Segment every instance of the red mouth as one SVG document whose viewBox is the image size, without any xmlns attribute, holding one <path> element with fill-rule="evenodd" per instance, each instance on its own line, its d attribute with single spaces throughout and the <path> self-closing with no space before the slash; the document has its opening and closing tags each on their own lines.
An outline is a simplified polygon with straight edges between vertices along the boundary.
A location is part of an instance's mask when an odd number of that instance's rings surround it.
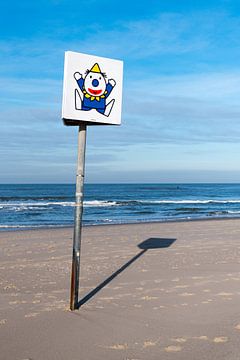
<svg viewBox="0 0 240 360">
<path fill-rule="evenodd" d="M 88 92 L 94 95 L 98 95 L 103 92 L 101 91 L 103 90 L 95 90 L 88 88 Z"/>
</svg>

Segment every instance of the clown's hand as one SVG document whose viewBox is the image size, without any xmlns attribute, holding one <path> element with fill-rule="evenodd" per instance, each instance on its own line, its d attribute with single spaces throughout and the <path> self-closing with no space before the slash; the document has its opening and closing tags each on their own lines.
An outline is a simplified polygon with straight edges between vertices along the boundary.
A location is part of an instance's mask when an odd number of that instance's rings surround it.
<svg viewBox="0 0 240 360">
<path fill-rule="evenodd" d="M 82 74 L 78 72 L 75 72 L 74 74 L 74 78 L 76 79 L 77 82 L 81 77 L 82 79 Z"/>
<path fill-rule="evenodd" d="M 116 81 L 113 79 L 109 79 L 109 83 L 113 88 L 116 84 Z"/>
</svg>

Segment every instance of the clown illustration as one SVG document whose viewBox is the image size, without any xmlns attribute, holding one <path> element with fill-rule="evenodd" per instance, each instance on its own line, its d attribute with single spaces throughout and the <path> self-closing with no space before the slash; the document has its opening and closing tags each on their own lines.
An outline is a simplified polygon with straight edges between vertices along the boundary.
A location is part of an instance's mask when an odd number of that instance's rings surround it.
<svg viewBox="0 0 240 360">
<path fill-rule="evenodd" d="M 77 82 L 79 88 L 81 91 L 80 93 L 78 89 L 75 90 L 75 106 L 76 110 L 81 110 L 88 111 L 94 109 L 102 115 L 109 116 L 111 112 L 114 105 L 115 99 L 113 99 L 108 103 L 106 103 L 106 100 L 111 93 L 116 83 L 114 79 L 109 79 L 107 82 L 105 73 L 101 72 L 99 65 L 95 63 L 90 70 L 86 71 L 85 77 L 83 77 L 81 73 L 77 72 L 74 73 L 74 77 Z"/>
</svg>

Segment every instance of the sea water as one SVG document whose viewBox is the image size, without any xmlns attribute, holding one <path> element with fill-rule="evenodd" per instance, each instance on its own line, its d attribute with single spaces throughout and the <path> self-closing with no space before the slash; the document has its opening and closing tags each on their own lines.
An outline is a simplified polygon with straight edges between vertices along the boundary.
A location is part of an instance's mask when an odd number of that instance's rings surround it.
<svg viewBox="0 0 240 360">
<path fill-rule="evenodd" d="M 83 225 L 113 224 L 181 220 L 240 217 L 240 184 L 86 184 L 85 188 Z M 74 203 L 75 185 L 66 184 L 2 185 L 0 187 L 0 230 L 73 226 L 74 216 Z"/>
</svg>

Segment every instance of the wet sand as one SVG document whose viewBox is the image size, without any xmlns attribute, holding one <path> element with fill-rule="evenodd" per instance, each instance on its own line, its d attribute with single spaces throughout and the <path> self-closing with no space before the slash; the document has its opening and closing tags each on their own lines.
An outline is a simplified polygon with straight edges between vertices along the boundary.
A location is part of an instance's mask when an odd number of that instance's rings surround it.
<svg viewBox="0 0 240 360">
<path fill-rule="evenodd" d="M 99 226 L 84 228 L 82 240 L 80 294 L 82 307 L 74 312 L 69 312 L 69 295 L 72 242 L 72 229 L 60 229 L 5 232 L 0 233 L 0 360 L 78 360 L 82 359 L 95 360 L 103 359 L 142 360 L 159 359 L 204 360 L 239 359 L 240 323 L 240 220 L 222 220 L 220 221 L 197 221 L 174 223 L 158 223 L 129 225 Z"/>
</svg>

